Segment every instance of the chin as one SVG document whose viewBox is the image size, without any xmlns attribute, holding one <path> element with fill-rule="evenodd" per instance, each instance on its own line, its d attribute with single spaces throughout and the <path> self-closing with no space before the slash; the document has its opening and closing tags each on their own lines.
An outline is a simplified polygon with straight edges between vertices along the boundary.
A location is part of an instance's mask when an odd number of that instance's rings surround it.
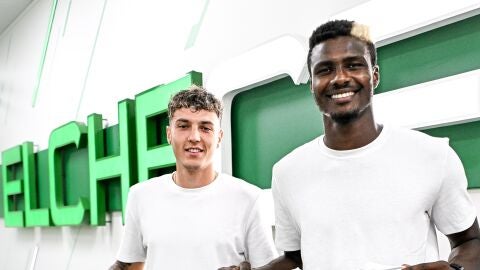
<svg viewBox="0 0 480 270">
<path fill-rule="evenodd" d="M 201 166 L 197 164 L 184 164 L 183 166 L 186 170 L 191 171 L 196 171 L 201 169 Z"/>
<path fill-rule="evenodd" d="M 345 112 L 331 113 L 330 115 L 330 119 L 331 117 L 332 121 L 338 124 L 345 125 L 350 123 L 359 118 L 360 114 L 361 114 L 359 110 L 354 110 Z"/>
</svg>

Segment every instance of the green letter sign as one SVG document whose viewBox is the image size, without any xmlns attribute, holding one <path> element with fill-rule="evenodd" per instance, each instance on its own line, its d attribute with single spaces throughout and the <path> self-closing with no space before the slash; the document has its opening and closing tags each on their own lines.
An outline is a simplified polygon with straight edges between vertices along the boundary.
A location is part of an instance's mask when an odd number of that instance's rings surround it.
<svg viewBox="0 0 480 270">
<path fill-rule="evenodd" d="M 172 171 L 175 167 L 175 157 L 171 146 L 167 143 L 166 130 L 168 123 L 168 103 L 172 95 L 195 84 L 202 85 L 202 74 L 192 71 L 183 77 L 167 84 L 158 86 L 136 95 L 135 100 L 124 100 L 118 103 L 118 126 L 103 128 L 101 114 L 92 114 L 88 116 L 88 127 L 83 123 L 70 122 L 53 130 L 50 135 L 48 149 L 34 153 L 32 142 L 25 142 L 2 152 L 0 191 L 4 191 L 0 205 L 7 227 L 18 227 L 79 225 L 88 218 L 91 225 L 105 225 L 107 208 L 111 211 L 121 210 L 124 217 L 129 188 L 138 181 L 144 181 L 152 177 Z"/>
<path fill-rule="evenodd" d="M 25 142 L 23 144 L 4 151 L 2 157 L 4 164 L 2 168 L 3 182 L 5 189 L 3 198 L 4 202 L 5 222 L 6 226 L 26 227 L 41 226 L 46 226 L 50 225 L 49 213 L 48 209 L 36 209 L 38 204 L 35 163 L 32 142 Z M 19 209 L 21 203 L 23 197 L 24 211 Z M 19 169 L 20 164 L 22 169 Z"/>
<path fill-rule="evenodd" d="M 72 205 L 66 206 L 65 193 L 64 195 L 65 180 L 63 176 L 63 170 L 65 166 L 63 160 L 62 149 L 71 144 L 74 144 L 77 149 L 86 146 L 86 138 L 87 128 L 82 123 L 71 122 L 56 129 L 50 133 L 48 154 L 49 172 L 49 176 L 50 204 L 53 221 L 55 225 L 80 225 L 85 215 L 85 211 L 89 208 L 88 198 L 81 197 L 76 205 Z M 88 181 L 88 179 L 74 179 L 77 181 Z"/>
<path fill-rule="evenodd" d="M 126 100 L 119 103 L 118 107 L 119 123 L 119 155 L 107 156 L 105 152 L 104 137 L 104 131 L 102 125 L 102 116 L 98 114 L 93 114 L 88 117 L 88 138 L 89 160 L 90 182 L 90 194 L 91 214 L 90 216 L 92 225 L 105 225 L 106 199 L 106 180 L 119 179 L 121 188 L 122 213 L 124 214 L 127 196 L 130 186 L 136 182 L 135 175 L 135 140 L 134 102 L 131 100 Z"/>
<path fill-rule="evenodd" d="M 23 211 L 19 211 L 19 203 L 18 201 L 22 192 L 23 187 L 23 183 L 22 179 L 18 179 L 17 172 L 13 165 L 19 164 L 21 161 L 21 147 L 20 145 L 4 151 L 2 154 L 3 165 L 2 168 L 2 173 L 4 193 L 3 198 L 4 206 L 5 226 L 20 227 L 24 227 L 24 220 Z"/>
<path fill-rule="evenodd" d="M 24 184 L 25 206 L 25 219 L 27 227 L 40 226 L 47 226 L 51 225 L 49 213 L 49 209 L 36 209 L 38 205 L 38 195 L 36 172 L 35 166 L 35 162 L 33 150 L 33 142 L 27 142 L 22 145 L 23 172 Z"/>
</svg>

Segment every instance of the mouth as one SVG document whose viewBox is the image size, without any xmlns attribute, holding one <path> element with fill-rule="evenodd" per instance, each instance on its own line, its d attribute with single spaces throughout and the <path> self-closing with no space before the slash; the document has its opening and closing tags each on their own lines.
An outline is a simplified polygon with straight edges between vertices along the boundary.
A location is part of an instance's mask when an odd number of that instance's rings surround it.
<svg viewBox="0 0 480 270">
<path fill-rule="evenodd" d="M 198 153 L 203 152 L 203 149 L 195 147 L 189 147 L 191 148 L 186 148 L 185 151 L 191 153 Z"/>
<path fill-rule="evenodd" d="M 352 91 L 349 92 L 341 93 L 331 95 L 330 98 L 335 99 L 345 98 L 351 96 L 352 96 L 356 93 Z"/>
<path fill-rule="evenodd" d="M 346 102 L 351 100 L 352 96 L 353 96 L 361 90 L 362 89 L 355 89 L 349 90 L 345 89 L 342 91 L 333 91 L 331 92 L 326 94 L 327 97 L 337 102 L 342 102 L 340 103 Z"/>
</svg>

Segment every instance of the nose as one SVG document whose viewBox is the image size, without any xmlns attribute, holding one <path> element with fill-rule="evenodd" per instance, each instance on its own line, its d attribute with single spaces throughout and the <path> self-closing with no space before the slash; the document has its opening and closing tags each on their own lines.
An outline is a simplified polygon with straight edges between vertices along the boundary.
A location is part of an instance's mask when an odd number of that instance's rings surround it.
<svg viewBox="0 0 480 270">
<path fill-rule="evenodd" d="M 350 78 L 348 75 L 348 71 L 341 67 L 337 67 L 335 71 L 335 76 L 331 82 L 335 88 L 341 88 L 345 87 L 349 85 L 351 79 Z"/>
<path fill-rule="evenodd" d="M 198 129 L 196 128 L 192 128 L 190 133 L 188 139 L 190 142 L 199 142 L 200 140 L 200 133 Z"/>
</svg>

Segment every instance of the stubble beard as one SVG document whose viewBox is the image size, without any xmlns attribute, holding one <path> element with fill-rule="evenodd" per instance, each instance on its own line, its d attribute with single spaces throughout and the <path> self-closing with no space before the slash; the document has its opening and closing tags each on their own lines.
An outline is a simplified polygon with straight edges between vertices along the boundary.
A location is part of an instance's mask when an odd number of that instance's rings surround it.
<svg viewBox="0 0 480 270">
<path fill-rule="evenodd" d="M 316 92 L 313 92 L 313 95 L 315 102 L 320 110 L 326 117 L 331 119 L 334 123 L 341 125 L 347 125 L 351 123 L 360 118 L 363 114 L 371 105 L 371 100 L 363 107 L 356 107 L 349 110 L 350 111 L 336 112 L 328 113 L 323 110 L 322 111 L 321 101 L 320 103 L 321 98 L 319 96 L 318 97 Z M 364 89 L 359 90 L 363 92 Z"/>
<path fill-rule="evenodd" d="M 320 97 L 318 97 L 316 93 L 313 93 L 314 99 L 318 107 L 323 114 L 328 118 L 329 118 L 335 123 L 342 125 L 346 125 L 350 123 L 356 119 L 361 115 L 362 110 L 358 109 L 360 108 L 355 108 L 349 111 L 345 112 L 331 113 L 327 113 L 323 110 L 322 109 L 320 103 Z"/>
<path fill-rule="evenodd" d="M 347 125 L 359 119 L 371 104 L 372 103 L 368 103 L 366 106 L 361 108 L 357 107 L 352 109 L 348 111 L 336 112 L 328 113 L 322 110 L 320 106 L 318 106 L 319 108 L 327 118 L 331 119 L 334 123 L 341 125 Z M 316 100 L 317 101 L 317 105 L 318 105 L 318 101 Z"/>
<path fill-rule="evenodd" d="M 337 124 L 342 125 L 346 125 L 351 123 L 360 117 L 361 113 L 361 110 L 357 109 L 354 109 L 354 110 L 346 112 L 336 113 L 328 114 L 324 114 L 330 117 L 330 119 Z"/>
</svg>

